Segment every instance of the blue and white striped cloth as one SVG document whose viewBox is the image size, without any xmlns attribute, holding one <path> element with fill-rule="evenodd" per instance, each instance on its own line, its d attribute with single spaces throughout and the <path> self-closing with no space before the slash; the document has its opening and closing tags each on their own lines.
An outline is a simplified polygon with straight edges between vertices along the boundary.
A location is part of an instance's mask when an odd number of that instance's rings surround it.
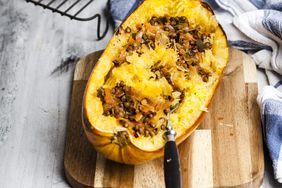
<svg viewBox="0 0 282 188">
<path fill-rule="evenodd" d="M 282 147 L 281 143 L 282 139 L 282 93 L 276 89 L 272 86 L 265 86 L 262 91 L 259 95 L 258 100 L 259 104 L 261 104 L 261 117 L 263 125 L 263 129 L 265 141 L 266 144 L 270 153 L 270 157 L 272 161 L 274 170 L 274 175 L 278 182 L 282 183 Z"/>
<path fill-rule="evenodd" d="M 109 2 L 110 8 L 110 12 L 115 23 L 115 27 L 117 28 L 127 16 L 128 15 L 144 0 L 110 0 L 110 4 Z"/>
<path fill-rule="evenodd" d="M 264 133 L 265 142 L 272 160 L 274 171 L 274 175 L 278 182 L 282 183 L 282 92 L 282 19 L 282 0 L 205 0 L 211 5 L 215 12 L 217 18 L 223 27 L 227 34 L 229 45 L 236 48 L 243 50 L 249 53 L 255 61 L 258 67 L 264 70 L 269 82 L 269 86 L 265 86 L 260 93 L 258 97 L 258 101 L 261 111 L 261 117 Z M 135 9 L 142 0 L 110 0 L 110 9 L 114 20 L 117 27 L 128 14 L 130 12 Z"/>
</svg>

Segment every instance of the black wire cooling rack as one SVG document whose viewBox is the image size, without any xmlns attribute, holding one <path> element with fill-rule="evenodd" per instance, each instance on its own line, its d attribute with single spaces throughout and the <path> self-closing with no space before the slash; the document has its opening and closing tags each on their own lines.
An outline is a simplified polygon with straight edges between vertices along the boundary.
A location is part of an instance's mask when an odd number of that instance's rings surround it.
<svg viewBox="0 0 282 188">
<path fill-rule="evenodd" d="M 95 14 L 91 16 L 85 17 L 79 17 L 83 11 L 84 10 L 91 4 L 95 2 L 95 0 L 83 0 L 85 1 L 77 0 L 70 0 L 72 1 L 66 0 L 26 0 L 26 2 L 29 2 L 39 6 L 45 9 L 51 10 L 51 11 L 55 13 L 59 13 L 61 16 L 65 16 L 75 20 L 82 21 L 89 21 L 95 19 L 97 19 L 97 40 L 100 40 L 104 38 L 108 31 L 109 26 L 109 22 L 107 18 L 106 22 L 106 27 L 103 33 L 101 30 L 101 26 L 102 16 L 101 14 Z M 77 11 L 73 11 L 74 9 Z M 73 13 L 69 13 L 72 11 Z"/>
</svg>

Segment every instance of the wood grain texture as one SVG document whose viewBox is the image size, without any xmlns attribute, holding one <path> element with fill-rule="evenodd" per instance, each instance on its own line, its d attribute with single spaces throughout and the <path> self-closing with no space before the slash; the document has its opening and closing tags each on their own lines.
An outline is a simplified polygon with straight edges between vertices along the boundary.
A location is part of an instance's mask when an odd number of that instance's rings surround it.
<svg viewBox="0 0 282 188">
<path fill-rule="evenodd" d="M 63 159 L 67 121 L 69 112 L 69 102 L 72 86 L 74 64 L 70 64 L 64 69 L 60 69 L 56 72 L 53 71 L 61 65 L 64 60 L 71 56 L 79 57 L 92 51 L 104 49 L 113 32 L 108 33 L 107 37 L 101 41 L 95 41 L 96 21 L 82 22 L 74 21 L 33 5 L 22 0 L 0 0 L 0 188 L 68 188 L 69 186 L 64 176 Z M 94 6 L 87 13 L 102 12 L 106 4 L 105 0 L 96 0 Z"/>
<path fill-rule="evenodd" d="M 247 63 L 253 63 L 248 56 L 238 51 L 232 51 L 230 59 L 231 62 L 226 69 L 220 86 L 212 102 L 210 112 L 202 123 L 202 127 L 206 127 L 212 130 L 213 162 L 213 179 L 214 186 L 236 186 L 248 184 L 251 179 L 255 181 L 262 178 L 263 174 L 263 162 L 260 160 L 252 160 L 257 157 L 259 159 L 263 158 L 262 139 L 259 120 L 258 106 L 256 104 L 257 85 L 254 82 L 254 77 L 249 75 L 256 74 L 255 67 Z M 251 84 L 255 90 L 248 89 Z M 256 169 L 258 173 L 253 173 L 252 169 Z M 243 71 L 248 71 L 248 74 L 247 74 Z"/>
<path fill-rule="evenodd" d="M 72 182 L 71 184 L 77 183 L 75 187 L 80 184 L 85 185 L 82 187 L 91 187 L 93 184 L 95 176 L 96 160 L 97 155 L 95 151 L 87 140 L 87 139 L 84 135 L 84 130 L 80 125 L 81 113 L 81 109 L 82 109 L 81 105 L 72 105 L 81 103 L 83 97 L 83 93 L 79 91 L 84 89 L 86 85 L 86 81 L 73 81 L 73 91 L 72 95 L 75 99 L 71 101 L 71 107 L 70 112 L 71 116 L 69 116 L 69 122 L 66 135 L 65 158 L 68 158 L 70 160 L 64 160 L 64 168 L 69 169 L 66 173 L 67 178 Z M 78 178 L 80 182 L 75 182 Z M 85 156 L 82 159 L 81 156 Z M 87 163 L 84 162 L 87 161 Z"/>
<path fill-rule="evenodd" d="M 182 187 L 189 187 L 193 188 L 204 187 L 213 187 L 213 172 L 212 153 L 212 149 L 211 130 L 198 129 L 183 143 L 179 146 L 179 150 L 181 162 L 182 172 Z"/>
<path fill-rule="evenodd" d="M 218 89 L 211 103 L 208 113 L 198 129 L 186 140 L 179 147 L 180 158 L 182 169 L 182 179 L 183 187 L 259 187 L 262 181 L 264 171 L 262 139 L 261 130 L 259 120 L 258 106 L 256 105 L 257 85 L 255 80 L 256 70 L 254 64 L 250 58 L 241 52 L 232 49 L 230 52 L 230 61 L 224 73 L 221 84 Z M 72 186 L 79 187 L 83 185 L 90 187 L 164 187 L 162 159 L 158 159 L 138 166 L 131 166 L 119 164 L 105 159 L 90 148 L 89 143 L 85 141 L 85 137 L 81 132 L 81 120 L 77 119 L 80 115 L 84 87 L 91 70 L 101 53 L 99 52 L 90 55 L 80 61 L 77 65 L 74 78 L 71 104 L 70 119 L 67 131 L 67 137 L 64 161 L 66 174 L 72 174 L 72 177 L 67 176 Z"/>
</svg>

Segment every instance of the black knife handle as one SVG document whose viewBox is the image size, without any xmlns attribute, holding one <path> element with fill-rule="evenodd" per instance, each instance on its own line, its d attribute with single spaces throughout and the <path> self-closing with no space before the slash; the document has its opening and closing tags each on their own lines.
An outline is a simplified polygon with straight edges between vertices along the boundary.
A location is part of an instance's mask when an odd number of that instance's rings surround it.
<svg viewBox="0 0 282 188">
<path fill-rule="evenodd" d="M 165 144 L 164 163 L 165 181 L 166 188 L 181 188 L 181 178 L 180 165 L 177 147 L 175 141 L 167 141 L 166 146 Z"/>
</svg>

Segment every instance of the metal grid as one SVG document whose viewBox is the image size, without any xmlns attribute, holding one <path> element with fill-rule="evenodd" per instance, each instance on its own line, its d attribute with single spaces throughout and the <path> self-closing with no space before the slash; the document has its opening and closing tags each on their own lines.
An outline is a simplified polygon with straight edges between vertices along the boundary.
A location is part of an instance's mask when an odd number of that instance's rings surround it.
<svg viewBox="0 0 282 188">
<path fill-rule="evenodd" d="M 106 23 L 106 27 L 104 32 L 102 34 L 101 29 L 101 21 L 102 17 L 100 14 L 96 14 L 92 16 L 86 17 L 79 17 L 79 14 L 81 14 L 83 10 L 95 1 L 96 0 L 91 0 L 85 1 L 87 2 L 81 5 L 82 4 L 78 4 L 82 1 L 80 0 L 76 0 L 72 2 L 68 0 L 26 0 L 26 2 L 29 2 L 39 6 L 45 9 L 51 10 L 51 11 L 55 13 L 59 13 L 62 16 L 66 16 L 72 19 L 80 21 L 89 21 L 95 19 L 97 19 L 97 39 L 100 40 L 104 38 L 107 33 L 109 27 L 109 23 L 107 19 Z M 78 10 L 71 14 L 70 11 L 75 9 Z M 54 4 L 58 4 L 57 5 L 53 7 Z"/>
</svg>

